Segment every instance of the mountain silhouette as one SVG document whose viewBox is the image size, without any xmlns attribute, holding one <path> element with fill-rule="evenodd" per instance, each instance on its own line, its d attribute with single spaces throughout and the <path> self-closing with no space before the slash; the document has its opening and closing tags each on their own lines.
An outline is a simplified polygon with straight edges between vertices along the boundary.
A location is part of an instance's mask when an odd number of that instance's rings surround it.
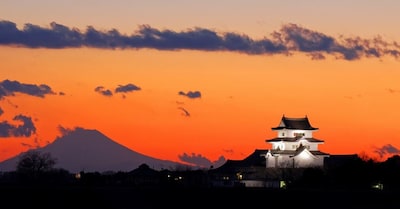
<svg viewBox="0 0 400 209">
<path fill-rule="evenodd" d="M 97 130 L 93 130 L 81 128 L 76 128 L 73 130 L 68 132 L 61 137 L 59 137 L 53 142 L 43 147 L 34 149 L 43 153 L 48 152 L 56 159 L 56 163 L 55 168 L 61 168 L 69 171 L 70 172 L 87 172 L 124 171 L 122 172 L 130 171 L 137 168 L 142 164 L 146 164 L 151 168 L 156 170 L 169 169 L 176 169 L 177 167 L 188 166 L 173 161 L 157 159 L 134 151 L 114 141 Z M 6 160 L 0 163 L 0 171 L 15 171 L 15 168 L 21 154 Z"/>
</svg>

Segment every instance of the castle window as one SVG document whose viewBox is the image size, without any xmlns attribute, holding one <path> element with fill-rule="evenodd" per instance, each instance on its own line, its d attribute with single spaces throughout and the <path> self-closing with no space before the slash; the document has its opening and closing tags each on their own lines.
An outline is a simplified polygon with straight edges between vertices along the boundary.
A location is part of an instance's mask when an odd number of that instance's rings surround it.
<svg viewBox="0 0 400 209">
<path fill-rule="evenodd" d="M 285 133 L 283 132 L 282 131 L 281 136 L 285 136 Z"/>
<path fill-rule="evenodd" d="M 294 136 L 297 137 L 305 136 L 305 133 L 294 133 Z"/>
</svg>

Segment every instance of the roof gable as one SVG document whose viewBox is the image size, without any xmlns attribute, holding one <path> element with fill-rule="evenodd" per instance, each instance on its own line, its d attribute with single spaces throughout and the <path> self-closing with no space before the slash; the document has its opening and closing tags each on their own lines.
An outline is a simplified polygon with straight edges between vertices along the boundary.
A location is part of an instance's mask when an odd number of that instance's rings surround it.
<svg viewBox="0 0 400 209">
<path fill-rule="evenodd" d="M 265 165 L 265 155 L 268 151 L 269 150 L 261 149 L 256 149 L 256 150 L 245 158 L 241 160 L 229 160 L 229 159 L 221 166 L 212 170 L 216 171 L 230 171 L 246 167 L 264 167 Z"/>
<path fill-rule="evenodd" d="M 313 158 L 317 158 L 304 146 L 300 146 L 296 151 L 293 157 L 299 156 L 302 155 L 304 155 L 302 156 L 306 155 Z"/>
<path fill-rule="evenodd" d="M 302 118 L 292 118 L 283 116 L 281 120 L 279 125 L 277 127 L 273 127 L 272 130 L 288 129 L 307 130 L 317 130 L 318 128 L 313 127 L 310 123 L 307 116 L 306 116 Z"/>
</svg>

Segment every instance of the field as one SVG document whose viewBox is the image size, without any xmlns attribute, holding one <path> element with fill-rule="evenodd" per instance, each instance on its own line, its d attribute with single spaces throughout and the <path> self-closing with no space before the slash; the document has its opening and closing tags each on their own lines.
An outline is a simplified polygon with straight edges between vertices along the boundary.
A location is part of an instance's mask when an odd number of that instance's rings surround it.
<svg viewBox="0 0 400 209">
<path fill-rule="evenodd" d="M 8 206 L 3 208 L 22 208 L 83 209 L 91 208 L 92 209 L 143 209 L 166 208 L 189 208 L 193 209 L 214 208 L 273 208 L 280 207 L 284 208 L 333 209 L 359 209 L 380 208 L 384 209 L 399 208 L 399 196 L 400 192 L 394 191 L 381 191 L 377 190 L 359 191 L 333 190 L 308 190 L 304 189 L 300 190 L 291 189 L 285 190 L 254 188 L 136 188 L 120 186 L 116 187 L 64 186 L 66 187 L 14 186 L 2 186 L 0 197 L 3 206 Z"/>
</svg>

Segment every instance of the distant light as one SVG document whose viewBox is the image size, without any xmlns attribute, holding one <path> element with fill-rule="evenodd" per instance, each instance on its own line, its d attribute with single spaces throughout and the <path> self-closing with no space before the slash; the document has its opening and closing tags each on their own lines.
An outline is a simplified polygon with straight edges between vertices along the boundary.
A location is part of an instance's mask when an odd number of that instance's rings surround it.
<svg viewBox="0 0 400 209">
<path fill-rule="evenodd" d="M 280 181 L 280 188 L 285 189 L 286 187 L 286 182 L 284 181 Z"/>
<path fill-rule="evenodd" d="M 76 173 L 75 176 L 76 179 L 80 179 L 81 178 L 81 174 L 80 173 Z"/>
<path fill-rule="evenodd" d="M 378 183 L 373 185 L 372 184 L 372 188 L 380 190 L 383 190 L 383 184 L 382 183 Z"/>
<path fill-rule="evenodd" d="M 239 180 L 242 180 L 243 179 L 243 175 L 241 173 L 237 173 L 236 175 Z"/>
</svg>

